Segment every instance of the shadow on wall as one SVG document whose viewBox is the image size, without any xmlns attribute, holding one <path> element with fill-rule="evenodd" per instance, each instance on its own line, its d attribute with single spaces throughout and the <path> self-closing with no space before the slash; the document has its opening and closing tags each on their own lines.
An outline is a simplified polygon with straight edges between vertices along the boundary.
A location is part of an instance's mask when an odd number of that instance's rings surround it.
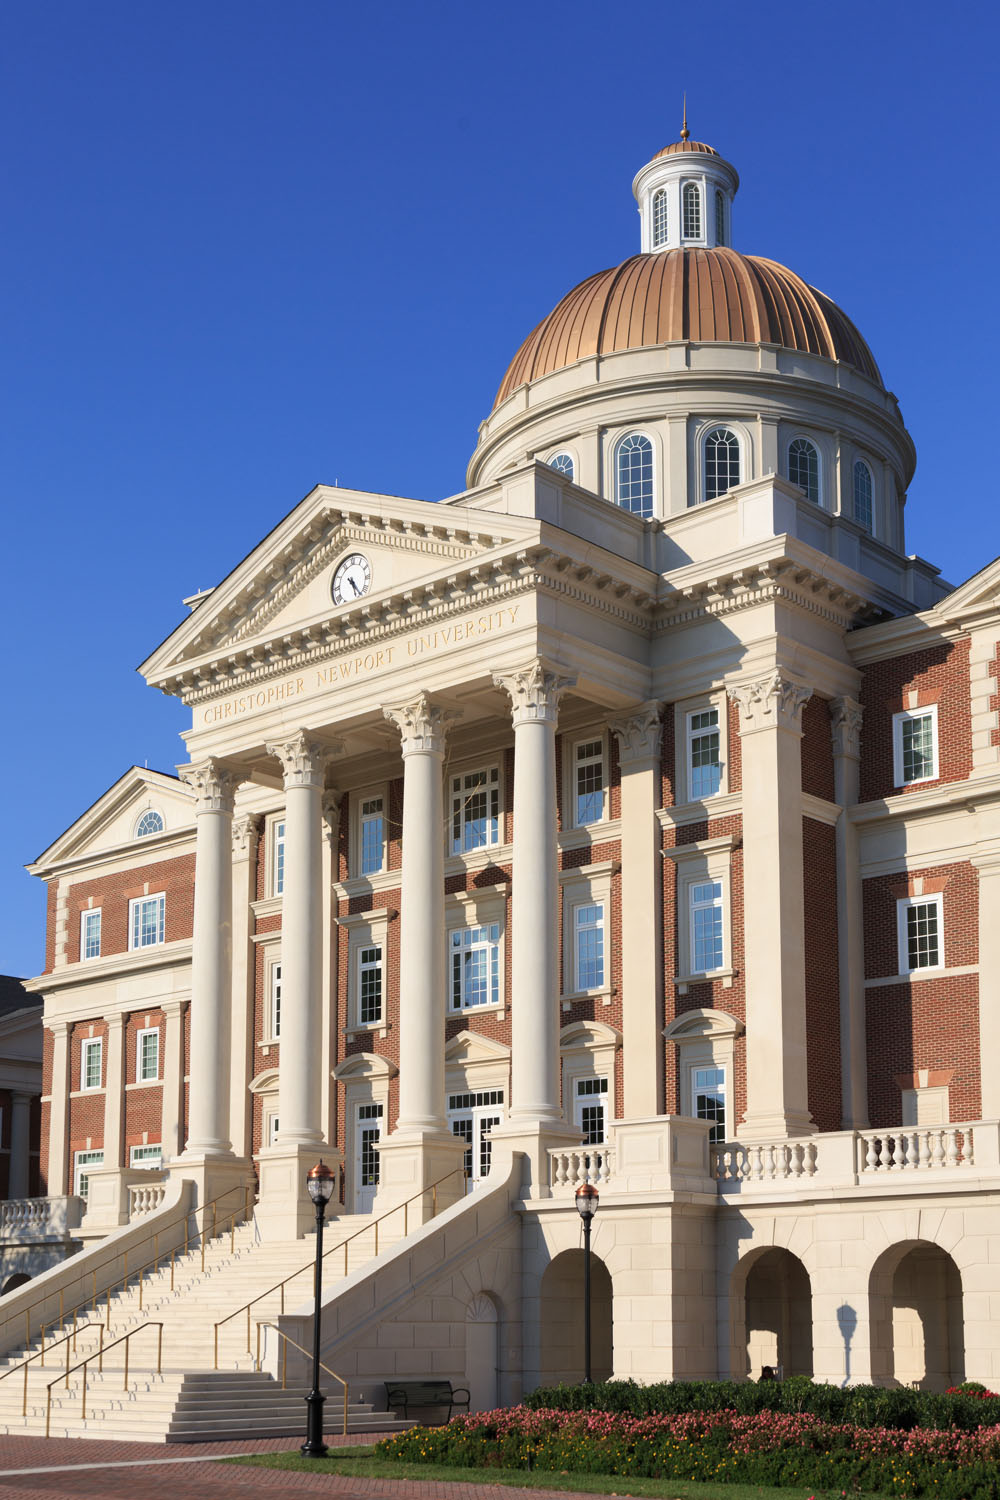
<svg viewBox="0 0 1000 1500">
<path fill-rule="evenodd" d="M 786 1249 L 770 1247 L 748 1254 L 733 1271 L 731 1293 L 731 1368 L 734 1378 L 758 1378 L 762 1369 L 768 1367 L 778 1370 L 783 1378 L 795 1375 L 813 1375 L 811 1283 L 805 1265 Z"/>
<path fill-rule="evenodd" d="M 561 1252 L 548 1265 L 541 1282 L 541 1383 L 547 1385 L 562 1382 L 575 1384 L 582 1380 L 584 1373 L 584 1317 L 583 1313 L 585 1253 L 581 1248 Z M 602 1260 L 592 1254 L 591 1271 L 592 1323 L 592 1374 L 596 1382 L 610 1379 L 613 1372 L 613 1317 L 611 1276 Z"/>
<path fill-rule="evenodd" d="M 920 1390 L 942 1391 L 965 1380 L 963 1291 L 960 1271 L 949 1253 L 928 1242 L 910 1241 L 892 1246 L 874 1263 L 869 1284 L 873 1382 L 878 1384 L 912 1386 Z"/>
</svg>

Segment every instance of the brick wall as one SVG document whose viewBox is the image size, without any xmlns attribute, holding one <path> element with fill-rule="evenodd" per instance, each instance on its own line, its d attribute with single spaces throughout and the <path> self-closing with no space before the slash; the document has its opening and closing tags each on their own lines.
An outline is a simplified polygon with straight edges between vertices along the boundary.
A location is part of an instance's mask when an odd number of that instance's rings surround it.
<svg viewBox="0 0 1000 1500">
<path fill-rule="evenodd" d="M 860 784 L 861 801 L 967 779 L 972 770 L 969 641 L 965 639 L 945 643 L 864 667 L 860 700 L 864 711 Z M 917 708 L 938 705 L 938 735 L 939 777 L 936 782 L 922 781 L 911 789 L 895 786 L 893 759 L 893 715 L 910 707 L 910 693 L 917 692 Z"/>
<path fill-rule="evenodd" d="M 101 957 L 128 952 L 129 900 L 148 894 L 165 893 L 165 942 L 190 938 L 192 933 L 195 857 L 193 853 L 172 859 L 137 867 L 128 871 L 77 883 L 70 887 L 68 905 L 68 957 L 71 962 L 80 959 L 80 928 L 81 912 L 91 906 L 101 909 Z"/>
<path fill-rule="evenodd" d="M 124 1037 L 126 1094 L 125 1100 L 123 1165 L 129 1165 L 131 1147 L 157 1143 L 161 1145 L 163 1096 L 162 1082 L 141 1084 L 137 1078 L 138 1044 L 139 1031 L 154 1029 L 159 1033 L 159 1078 L 163 1078 L 166 1038 L 166 1024 L 163 1012 L 156 1008 L 130 1014 L 126 1020 Z"/>
<path fill-rule="evenodd" d="M 52 879 L 47 882 L 46 901 L 46 924 L 45 973 L 51 972 L 54 966 L 56 933 L 56 909 L 59 886 L 59 879 Z M 77 944 L 79 944 L 79 933 L 77 933 Z"/>
<path fill-rule="evenodd" d="M 803 818 L 804 920 L 806 943 L 805 995 L 807 1040 L 808 1102 L 813 1120 L 821 1131 L 839 1130 L 842 1116 L 840 1058 L 839 974 L 837 943 L 836 858 L 835 827 L 807 818 Z"/>
<path fill-rule="evenodd" d="M 814 695 L 804 705 L 802 717 L 802 788 L 804 792 L 829 801 L 834 801 L 834 776 L 830 714 L 827 700 Z"/>
<path fill-rule="evenodd" d="M 70 1030 L 70 1063 L 71 1095 L 69 1103 L 69 1145 L 70 1149 L 69 1170 L 71 1191 L 74 1156 L 77 1151 L 103 1148 L 104 1139 L 105 1089 L 107 1073 L 107 1027 L 103 1020 L 77 1022 Z M 102 1086 L 100 1091 L 80 1093 L 82 1042 L 90 1036 L 102 1038 Z"/>
</svg>

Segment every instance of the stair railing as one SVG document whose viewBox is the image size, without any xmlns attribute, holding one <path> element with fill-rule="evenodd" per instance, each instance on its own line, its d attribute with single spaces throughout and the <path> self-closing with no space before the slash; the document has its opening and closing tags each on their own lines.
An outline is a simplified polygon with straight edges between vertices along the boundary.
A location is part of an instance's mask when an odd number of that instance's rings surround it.
<svg viewBox="0 0 1000 1500">
<path fill-rule="evenodd" d="M 374 1227 L 374 1255 L 378 1256 L 378 1225 L 402 1209 L 404 1217 L 404 1239 L 408 1233 L 408 1208 L 410 1204 L 426 1196 L 429 1191 L 432 1195 L 432 1219 L 437 1213 L 437 1188 L 460 1172 L 463 1180 L 463 1195 L 467 1187 L 468 1175 L 464 1164 L 387 1211 L 372 1223 L 367 1224 L 324 1253 L 323 1259 L 344 1249 L 344 1275 L 348 1275 L 348 1245 Z M 214 1327 L 214 1369 L 218 1369 L 219 1328 L 242 1314 L 246 1314 L 246 1353 L 251 1354 L 251 1309 L 260 1301 L 276 1292 L 280 1292 L 280 1314 L 285 1313 L 285 1287 L 292 1280 L 308 1272 L 314 1272 L 316 1262 L 312 1260 L 216 1323 Z"/>
<path fill-rule="evenodd" d="M 40 1365 L 44 1368 L 45 1345 L 20 1363 L 0 1373 L 0 1381 L 19 1371 L 23 1371 L 24 1377 L 23 1386 L 22 1417 L 27 1417 L 28 1377 L 28 1367 L 36 1360 L 40 1360 Z M 48 1348 L 50 1352 L 61 1344 L 66 1344 L 66 1376 L 69 1372 L 71 1352 L 75 1354 L 78 1329 L 74 1318 L 74 1329 L 61 1339 L 49 1343 Z M 103 1354 L 105 1329 L 103 1322 L 99 1321 L 95 1324 L 82 1324 L 79 1328 L 98 1327 L 100 1335 L 100 1345 L 99 1354 Z"/>
<path fill-rule="evenodd" d="M 281 1387 L 283 1391 L 287 1388 L 287 1352 L 289 1344 L 310 1359 L 311 1353 L 272 1323 L 260 1320 L 257 1324 L 257 1349 L 255 1362 L 256 1370 L 261 1371 L 261 1328 L 271 1328 L 282 1340 L 282 1372 Z M 343 1387 L 343 1433 L 346 1437 L 348 1430 L 348 1411 L 349 1391 L 348 1382 L 341 1377 L 320 1361 L 319 1368 L 330 1377 L 338 1382 Z"/>
<path fill-rule="evenodd" d="M 68 1363 L 66 1373 L 58 1377 L 47 1385 L 46 1423 L 45 1436 L 49 1438 L 50 1432 L 52 1389 L 62 1381 L 68 1390 L 70 1375 L 80 1369 L 84 1371 L 83 1380 L 81 1420 L 86 1420 L 88 1366 L 97 1358 L 99 1371 L 103 1372 L 103 1356 L 119 1344 L 124 1343 L 124 1373 L 123 1390 L 128 1390 L 129 1350 L 130 1340 L 137 1334 L 155 1326 L 158 1331 L 157 1375 L 161 1375 L 162 1361 L 162 1342 L 163 1322 L 146 1321 L 106 1346 L 102 1345 L 97 1355 L 93 1354 L 70 1369 Z"/>
</svg>

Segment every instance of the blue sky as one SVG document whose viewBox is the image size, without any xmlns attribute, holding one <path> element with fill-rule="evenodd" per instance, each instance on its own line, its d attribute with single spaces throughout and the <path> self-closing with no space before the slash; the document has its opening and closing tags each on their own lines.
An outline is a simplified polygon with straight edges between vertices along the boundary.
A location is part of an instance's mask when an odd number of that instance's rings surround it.
<svg viewBox="0 0 1000 1500">
<path fill-rule="evenodd" d="M 994 5 L 719 3 L 700 8 L 644 3 L 368 4 L 248 0 L 9 0 L 0 19 L 0 128 L 5 226 L 0 246 L 3 429 L 0 464 L 7 561 L 4 597 L 6 733 L 0 738 L 6 806 L 0 850 L 0 973 L 33 974 L 43 965 L 43 891 L 22 870 L 133 762 L 170 770 L 183 756 L 184 708 L 145 687 L 134 668 L 182 617 L 181 598 L 218 580 L 318 481 L 433 499 L 461 490 L 479 422 L 519 341 L 574 282 L 638 250 L 638 225 L 629 185 L 637 168 L 678 133 L 681 93 L 687 89 L 691 130 L 734 162 L 743 178 L 733 217 L 736 248 L 780 259 L 840 302 L 867 336 L 916 440 L 919 460 L 908 511 L 909 549 L 931 558 L 957 583 L 1000 552 L 990 467 L 997 397 L 995 272 L 997 126 L 992 72 L 999 32 Z"/>
</svg>

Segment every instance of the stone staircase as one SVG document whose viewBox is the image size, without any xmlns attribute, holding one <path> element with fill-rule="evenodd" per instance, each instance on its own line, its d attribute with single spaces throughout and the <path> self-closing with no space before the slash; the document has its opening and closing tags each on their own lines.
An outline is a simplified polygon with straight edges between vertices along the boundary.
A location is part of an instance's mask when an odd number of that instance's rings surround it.
<svg viewBox="0 0 1000 1500">
<path fill-rule="evenodd" d="M 46 1330 L 45 1364 L 38 1358 L 28 1365 L 27 1416 L 24 1412 L 24 1358 L 41 1351 L 39 1338 L 0 1357 L 0 1432 L 44 1435 L 48 1386 L 69 1366 L 94 1356 L 86 1374 L 86 1418 L 83 1414 L 84 1371 L 78 1369 L 52 1387 L 50 1435 L 172 1442 L 301 1434 L 304 1428 L 304 1386 L 281 1388 L 281 1381 L 256 1370 L 257 1323 L 275 1319 L 283 1310 L 276 1284 L 298 1272 L 284 1288 L 284 1310 L 289 1311 L 311 1300 L 315 1237 L 285 1242 L 261 1242 L 251 1221 L 206 1242 L 203 1269 L 200 1245 L 175 1258 L 172 1291 L 170 1261 L 143 1275 L 141 1303 L 138 1282 L 112 1296 L 109 1309 L 103 1294 L 96 1310 L 79 1311 L 75 1341 L 58 1342 L 72 1332 L 72 1319 Z M 402 1237 L 389 1223 L 375 1227 L 374 1217 L 353 1215 L 328 1223 L 324 1246 L 324 1290 L 345 1275 L 344 1240 L 348 1275 L 375 1258 L 376 1233 L 380 1256 Z M 406 1425 L 361 1399 L 349 1407 L 349 1431 L 388 1431 Z M 342 1388 L 325 1376 L 327 1431 L 341 1431 L 343 1420 Z M 232 1313 L 240 1314 L 220 1327 L 216 1368 L 215 1324 Z M 125 1344 L 115 1342 L 130 1332 L 127 1386 L 125 1382 Z M 245 1305 L 265 1291 L 270 1293 L 250 1309 L 249 1338 Z M 103 1370 L 98 1370 L 101 1326 L 105 1321 Z M 162 1324 L 162 1361 L 157 1372 L 158 1328 Z M 278 1335 L 268 1331 L 272 1349 Z"/>
</svg>

